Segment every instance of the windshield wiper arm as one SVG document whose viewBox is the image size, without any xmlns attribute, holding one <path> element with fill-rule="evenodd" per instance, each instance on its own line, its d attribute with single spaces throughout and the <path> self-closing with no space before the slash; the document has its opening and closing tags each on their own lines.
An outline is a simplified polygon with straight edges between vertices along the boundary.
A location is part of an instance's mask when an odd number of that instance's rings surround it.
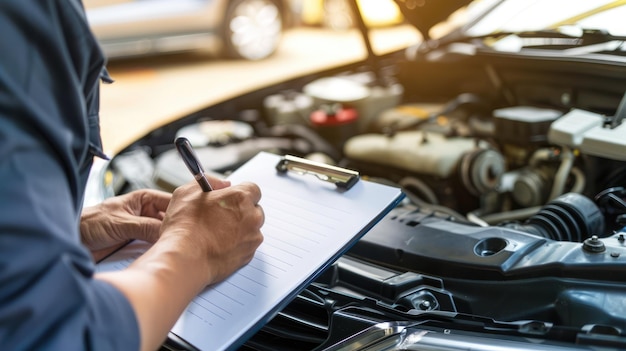
<svg viewBox="0 0 626 351">
<path fill-rule="evenodd" d="M 572 26 L 555 29 L 536 30 L 526 31 L 500 31 L 482 35 L 472 36 L 466 35 L 461 32 L 457 32 L 453 35 L 446 36 L 438 40 L 433 40 L 422 44 L 420 48 L 422 52 L 435 48 L 451 44 L 464 42 L 468 43 L 492 39 L 496 40 L 508 37 L 516 37 L 521 39 L 524 44 L 520 47 L 543 46 L 545 47 L 554 46 L 580 47 L 608 43 L 618 43 L 626 41 L 626 36 L 619 36 L 613 35 L 605 30 L 593 29 L 584 29 Z M 618 50 L 622 46 L 617 44 L 606 47 L 601 45 L 597 47 L 609 51 Z"/>
</svg>

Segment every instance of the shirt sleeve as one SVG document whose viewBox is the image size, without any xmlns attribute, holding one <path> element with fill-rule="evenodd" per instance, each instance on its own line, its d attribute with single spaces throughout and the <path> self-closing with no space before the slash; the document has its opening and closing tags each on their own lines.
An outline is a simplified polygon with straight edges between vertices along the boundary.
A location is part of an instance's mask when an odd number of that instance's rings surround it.
<svg viewBox="0 0 626 351">
<path fill-rule="evenodd" d="M 0 345 L 3 350 L 137 350 L 140 344 L 138 326 L 132 306 L 119 290 L 108 284 L 93 278 L 94 266 L 89 253 L 80 243 L 79 224 L 85 181 L 93 156 L 97 119 L 92 109 L 97 99 L 98 78 L 104 61 L 97 45 L 87 26 L 82 5 L 78 0 L 2 0 L 0 4 L 0 128 Z"/>
</svg>

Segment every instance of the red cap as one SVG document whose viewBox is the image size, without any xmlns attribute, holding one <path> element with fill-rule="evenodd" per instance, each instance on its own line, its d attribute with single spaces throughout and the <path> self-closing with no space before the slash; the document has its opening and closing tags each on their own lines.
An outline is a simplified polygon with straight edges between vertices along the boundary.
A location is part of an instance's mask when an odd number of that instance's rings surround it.
<svg viewBox="0 0 626 351">
<path fill-rule="evenodd" d="M 344 107 L 334 110 L 334 113 L 324 109 L 317 110 L 312 112 L 310 116 L 310 120 L 313 126 L 329 126 L 342 125 L 351 123 L 355 122 L 358 118 L 358 114 L 355 108 L 342 108 Z"/>
</svg>

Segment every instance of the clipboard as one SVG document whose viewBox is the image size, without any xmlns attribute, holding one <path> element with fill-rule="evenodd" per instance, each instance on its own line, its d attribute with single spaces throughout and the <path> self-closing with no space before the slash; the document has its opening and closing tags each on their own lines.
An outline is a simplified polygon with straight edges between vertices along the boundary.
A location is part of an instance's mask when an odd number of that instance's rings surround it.
<svg viewBox="0 0 626 351">
<path fill-rule="evenodd" d="M 280 156 L 262 151 L 227 177 L 234 184 L 247 181 L 255 182 L 261 188 L 262 196 L 260 203 L 265 212 L 265 224 L 261 229 L 264 235 L 264 240 L 251 262 L 220 283 L 206 288 L 188 306 L 170 332 L 170 336 L 199 350 L 235 350 L 272 318 L 368 231 L 404 197 L 401 189 L 360 179 L 357 172 L 313 162 L 291 156 Z M 137 242 L 128 245 L 97 265 L 97 271 L 121 270 L 149 248 L 147 243 Z"/>
</svg>

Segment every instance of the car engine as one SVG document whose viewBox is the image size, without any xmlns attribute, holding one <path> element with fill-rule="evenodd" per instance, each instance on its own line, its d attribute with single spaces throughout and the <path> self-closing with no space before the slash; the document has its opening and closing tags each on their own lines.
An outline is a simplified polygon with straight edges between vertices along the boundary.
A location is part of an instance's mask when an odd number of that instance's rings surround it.
<svg viewBox="0 0 626 351">
<path fill-rule="evenodd" d="M 428 331 L 428 337 L 407 348 L 372 347 L 367 350 L 467 350 L 470 344 L 432 346 L 460 335 L 487 338 L 501 349 L 603 349 L 626 348 L 626 199 L 626 99 L 626 71 L 611 64 L 588 61 L 559 61 L 544 57 L 503 54 L 478 50 L 468 53 L 451 45 L 423 54 L 409 51 L 378 58 L 377 64 L 354 65 L 284 82 L 207 108 L 150 133 L 115 157 L 107 171 L 107 184 L 114 194 L 147 187 L 169 190 L 191 180 L 171 143 L 177 135 L 190 139 L 207 171 L 223 177 L 261 150 L 295 155 L 356 170 L 367 180 L 400 186 L 408 197 L 240 349 L 251 350 L 347 350 L 372 344 L 375 336 L 408 335 L 408 330 Z M 171 339 L 169 349 L 185 348 L 182 341 Z"/>
</svg>

